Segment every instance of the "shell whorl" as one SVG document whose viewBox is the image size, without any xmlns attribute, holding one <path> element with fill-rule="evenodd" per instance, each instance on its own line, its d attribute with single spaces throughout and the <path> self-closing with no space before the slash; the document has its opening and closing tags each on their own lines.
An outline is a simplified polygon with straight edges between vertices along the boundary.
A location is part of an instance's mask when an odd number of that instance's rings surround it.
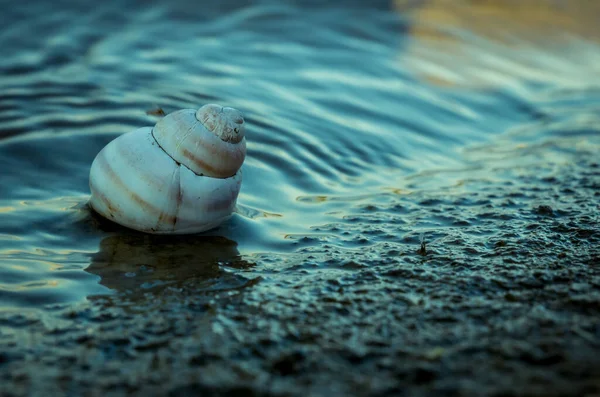
<svg viewBox="0 0 600 397">
<path fill-rule="evenodd" d="M 218 178 L 228 178 L 236 174 L 244 160 L 246 152 L 245 128 L 243 116 L 238 110 L 213 104 L 208 104 L 197 110 L 189 109 L 179 110 L 168 115 L 159 121 L 151 131 L 156 141 L 164 151 L 176 161 L 184 165 L 197 174 Z"/>
</svg>

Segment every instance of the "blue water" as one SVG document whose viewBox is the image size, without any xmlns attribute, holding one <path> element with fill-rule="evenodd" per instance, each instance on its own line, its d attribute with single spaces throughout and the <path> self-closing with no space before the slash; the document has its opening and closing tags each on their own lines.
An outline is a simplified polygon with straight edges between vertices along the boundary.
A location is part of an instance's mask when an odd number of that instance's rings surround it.
<svg viewBox="0 0 600 397">
<path fill-rule="evenodd" d="M 505 167 L 525 167 L 534 162 L 561 162 L 577 150 L 598 151 L 600 116 L 600 30 L 586 19 L 576 22 L 586 11 L 555 10 L 556 26 L 550 9 L 541 24 L 531 23 L 524 12 L 518 19 L 500 6 L 498 17 L 481 6 L 448 8 L 435 2 L 405 6 L 391 2 L 332 4 L 263 1 L 251 6 L 230 3 L 188 7 L 186 2 L 96 2 L 91 9 L 77 2 L 30 2 L 2 6 L 0 25 L 0 308 L 42 308 L 49 304 L 78 302 L 117 290 L 146 289 L 195 277 L 206 281 L 200 288 L 234 287 L 242 282 L 221 265 L 237 261 L 261 262 L 255 258 L 298 253 L 301 247 L 327 245 L 352 248 L 343 229 L 326 227 L 351 215 L 357 202 L 364 206 L 426 190 L 438 192 Z M 156 122 L 160 117 L 146 113 L 159 107 L 167 113 L 212 102 L 241 109 L 247 122 L 248 157 L 243 167 L 244 179 L 236 216 L 219 228 L 200 236 L 177 240 L 159 240 L 137 234 L 99 220 L 87 209 L 89 166 L 101 147 L 119 135 Z M 400 238 L 403 231 L 379 218 L 384 234 Z M 366 237 L 363 245 L 378 244 L 376 237 Z M 599 15 L 592 3 L 588 15 Z"/>
</svg>

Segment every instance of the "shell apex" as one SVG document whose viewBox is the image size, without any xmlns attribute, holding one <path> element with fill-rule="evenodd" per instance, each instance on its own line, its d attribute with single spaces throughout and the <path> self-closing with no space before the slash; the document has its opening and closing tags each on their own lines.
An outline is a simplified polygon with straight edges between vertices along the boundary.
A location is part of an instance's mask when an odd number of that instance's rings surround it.
<svg viewBox="0 0 600 397">
<path fill-rule="evenodd" d="M 196 119 L 202 123 L 207 130 L 213 133 L 225 142 L 234 143 L 239 143 L 245 136 L 245 125 L 242 113 L 236 109 L 229 107 L 225 107 L 215 104 L 208 104 L 203 106 L 195 112 Z"/>
</svg>

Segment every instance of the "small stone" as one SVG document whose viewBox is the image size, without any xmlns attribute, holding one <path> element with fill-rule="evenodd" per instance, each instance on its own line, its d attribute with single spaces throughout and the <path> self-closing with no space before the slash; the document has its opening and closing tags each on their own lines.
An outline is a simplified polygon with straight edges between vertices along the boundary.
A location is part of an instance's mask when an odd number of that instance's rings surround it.
<svg viewBox="0 0 600 397">
<path fill-rule="evenodd" d="M 447 350 L 441 347 L 437 347 L 430 350 L 425 353 L 425 357 L 427 360 L 434 361 L 438 360 L 442 358 L 446 351 Z"/>
<path fill-rule="evenodd" d="M 554 215 L 553 208 L 548 205 L 539 205 L 535 210 L 535 212 L 541 215 L 552 216 Z"/>
<path fill-rule="evenodd" d="M 271 368 L 276 372 L 284 376 L 291 375 L 298 372 L 302 363 L 306 357 L 304 353 L 300 351 L 295 351 L 288 354 L 283 355 L 277 359 L 272 363 Z"/>
<path fill-rule="evenodd" d="M 417 368 L 414 374 L 414 382 L 417 384 L 424 384 L 429 383 L 436 379 L 438 374 L 437 373 L 434 369 L 426 367 L 421 367 Z"/>
<path fill-rule="evenodd" d="M 515 302 L 519 301 L 519 297 L 514 294 L 510 292 L 509 292 L 505 294 L 505 299 L 510 302 Z"/>
</svg>

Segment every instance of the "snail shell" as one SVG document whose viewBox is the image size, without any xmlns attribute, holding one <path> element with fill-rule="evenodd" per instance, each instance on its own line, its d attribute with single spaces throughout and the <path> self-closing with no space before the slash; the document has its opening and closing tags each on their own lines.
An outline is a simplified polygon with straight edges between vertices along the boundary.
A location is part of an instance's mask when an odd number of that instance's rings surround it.
<svg viewBox="0 0 600 397">
<path fill-rule="evenodd" d="M 93 161 L 90 173 L 91 207 L 102 216 L 127 227 L 144 232 L 160 234 L 184 234 L 201 232 L 215 227 L 230 217 L 235 207 L 242 180 L 241 166 L 246 154 L 245 128 L 242 114 L 235 109 L 209 104 L 197 110 L 185 109 L 174 112 L 161 119 L 154 127 L 145 127 L 119 136 L 104 147 Z"/>
</svg>

